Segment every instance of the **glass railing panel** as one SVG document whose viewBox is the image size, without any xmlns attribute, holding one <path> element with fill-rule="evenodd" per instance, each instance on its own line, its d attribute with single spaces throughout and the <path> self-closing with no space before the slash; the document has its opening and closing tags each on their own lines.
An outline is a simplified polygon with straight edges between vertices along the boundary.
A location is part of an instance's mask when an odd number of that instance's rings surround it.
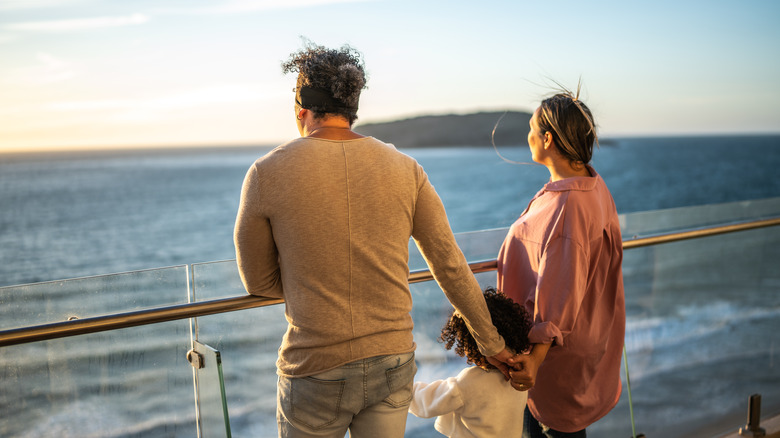
<svg viewBox="0 0 780 438">
<path fill-rule="evenodd" d="M 417 346 L 415 353 L 418 370 L 414 380 L 428 382 L 455 376 L 465 367 L 469 366 L 465 359 L 446 349 L 439 339 L 442 328 L 450 316 L 453 308 L 436 282 L 432 281 L 411 284 L 411 289 L 413 300 L 412 316 L 414 321 L 414 339 Z M 435 438 L 443 436 L 434 429 L 435 418 L 427 419 L 419 418 L 409 413 L 407 418 L 406 437 L 421 438 Z M 486 272 L 475 275 L 482 289 L 488 286 L 495 286 L 496 280 L 496 272 Z"/>
<path fill-rule="evenodd" d="M 192 353 L 195 357 L 191 359 L 191 363 L 195 362 L 194 366 L 195 372 L 195 389 L 198 418 L 198 424 L 199 436 L 205 438 L 231 438 L 230 422 L 223 377 L 221 355 L 219 351 L 207 345 L 194 340 Z"/>
<path fill-rule="evenodd" d="M 195 433 L 191 368 L 185 358 L 189 345 L 187 320 L 151 325 L 0 348 L 0 436 L 7 438 L 36 437 L 193 437 Z"/>
<path fill-rule="evenodd" d="M 220 351 L 227 404 L 230 415 L 230 426 L 234 436 L 276 437 L 276 361 L 278 349 L 287 326 L 282 305 L 270 306 L 195 318 L 196 339 Z M 239 278 L 235 260 L 192 265 L 194 302 L 247 294 Z"/>
<path fill-rule="evenodd" d="M 226 260 L 224 261 L 218 261 L 194 264 L 192 266 L 192 290 L 193 292 L 192 301 L 202 301 L 246 295 L 246 291 L 243 286 L 239 274 L 236 260 Z"/>
<path fill-rule="evenodd" d="M 780 373 L 774 363 L 780 319 L 780 273 L 775 264 L 780 258 L 780 228 L 774 227 L 630 250 L 625 253 L 624 269 L 628 318 L 626 340 L 637 431 L 652 436 L 680 436 L 707 433 L 716 434 L 743 423 L 748 395 L 761 392 L 764 412 L 780 412 Z M 1 348 L 0 436 L 16 437 L 55 434 L 62 436 L 193 436 L 195 424 L 192 397 L 192 371 L 184 356 L 190 347 L 188 321 L 164 323 Z M 183 266 L 0 288 L 0 303 L 3 307 L 2 330 L 183 303 L 187 300 L 200 301 L 244 295 L 234 260 L 193 265 L 191 288 L 187 267 Z M 278 345 L 286 328 L 283 305 L 197 318 L 195 338 L 221 351 L 226 395 L 234 428 L 249 436 L 275 436 L 275 363 Z M 624 233 L 642 235 L 773 216 L 780 214 L 780 198 L 622 215 Z M 415 330 L 420 381 L 448 377 L 466 365 L 464 360 L 445 350 L 437 339 L 451 307 L 435 282 L 413 284 Z M 459 234 L 455 237 L 470 262 L 494 258 L 507 230 L 499 229 Z M 618 407 L 588 430 L 599 436 L 625 436 L 631 430 L 626 385 Z M 410 436 L 436 436 L 431 421 L 410 417 Z M 427 267 L 411 242 L 410 266 L 413 270 Z M 495 271 L 476 275 L 482 287 L 495 284 Z"/>
<path fill-rule="evenodd" d="M 4 287 L 0 287 L 0 306 L 3 310 L 3 316 L 0 320 L 0 329 L 4 330 L 26 326 L 38 325 L 132 311 L 146 308 L 186 303 L 188 287 L 188 266 L 176 266 L 173 267 L 130 272 Z"/>
<path fill-rule="evenodd" d="M 493 229 L 461 233 L 455 235 L 457 243 L 469 262 L 474 262 L 486 260 L 494 260 L 497 256 L 499 250 L 509 228 L 498 228 Z M 410 270 L 429 269 L 413 240 L 410 240 L 409 247 L 409 264 Z"/>
<path fill-rule="evenodd" d="M 780 255 L 780 227 L 766 228 L 626 251 L 624 258 L 627 318 L 626 345 L 637 431 L 650 436 L 680 437 L 685 436 L 713 436 L 744 424 L 748 397 L 754 393 L 762 394 L 762 413 L 780 412 L 780 371 L 775 358 L 780 341 L 777 335 L 780 330 L 780 271 L 776 268 Z"/>
<path fill-rule="evenodd" d="M 418 369 L 414 380 L 428 382 L 455 376 L 467 365 L 465 359 L 446 349 L 439 339 L 442 328 L 454 309 L 435 280 L 410 284 L 413 301 L 412 315 L 414 322 L 414 339 L 417 346 L 415 353 Z M 456 239 L 467 260 L 471 262 L 495 259 L 508 230 L 503 228 L 455 234 Z M 407 420 L 406 437 L 415 438 L 434 438 L 443 436 L 434 429 L 435 418 L 425 419 L 409 414 Z M 410 242 L 410 270 L 428 269 L 414 242 Z M 491 271 L 475 275 L 482 289 L 496 284 L 496 273 Z"/>
<path fill-rule="evenodd" d="M 780 271 L 775 268 L 780 255 L 780 227 L 761 229 L 629 250 L 623 255 L 628 319 L 626 338 L 636 430 L 650 436 L 714 436 L 743 424 L 748 396 L 753 393 L 762 393 L 763 413 L 780 412 L 780 370 L 773 362 L 773 355 L 778 346 L 776 334 L 780 328 Z M 453 375 L 465 364 L 464 360 L 445 350 L 436 340 L 451 308 L 434 282 L 413 285 L 415 330 L 419 366 L 418 379 L 427 381 Z M 777 215 L 778 200 L 754 201 L 758 206 L 753 211 L 741 211 L 742 203 L 665 211 L 676 217 L 656 226 L 649 219 L 655 212 L 627 215 L 630 224 L 644 224 L 640 232 L 656 233 L 662 230 L 698 228 L 706 222 L 741 221 Z M 593 436 L 629 437 L 632 429 L 625 371 L 621 370 L 623 392 L 617 406 L 604 418 L 588 429 Z M 483 260 L 480 246 L 500 245 L 506 229 L 456 235 L 469 261 Z M 410 437 L 434 437 L 432 422 L 409 416 Z M 495 271 L 477 275 L 482 286 L 495 284 Z M 636 221 L 634 215 L 645 216 Z"/>
<path fill-rule="evenodd" d="M 780 198 L 767 198 L 769 199 L 752 200 L 699 206 L 657 210 L 620 215 L 622 233 L 624 240 L 629 239 L 634 236 L 641 236 L 679 231 L 715 225 L 723 225 L 736 222 L 761 219 L 780 216 Z"/>
<path fill-rule="evenodd" d="M 111 437 L 194 436 L 195 432 L 191 368 L 185 358 L 189 345 L 189 321 L 182 320 L 171 322 L 3 347 L 0 351 L 0 435 L 9 438 L 47 436 L 70 437 Z M 144 308 L 186 302 L 189 287 L 187 267 L 170 268 L 0 288 L 1 322 L 3 329 L 65 321 L 72 316 L 81 318 L 132 311 Z"/>
</svg>

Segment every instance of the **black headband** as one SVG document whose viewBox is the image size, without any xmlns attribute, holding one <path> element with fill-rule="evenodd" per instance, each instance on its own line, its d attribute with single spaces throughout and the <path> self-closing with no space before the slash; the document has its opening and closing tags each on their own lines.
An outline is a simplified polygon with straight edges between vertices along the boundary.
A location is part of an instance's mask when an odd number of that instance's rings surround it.
<svg viewBox="0 0 780 438">
<path fill-rule="evenodd" d="M 328 112 L 338 113 L 346 111 L 355 112 L 359 108 L 348 106 L 342 101 L 333 97 L 329 91 L 319 88 L 314 88 L 306 86 L 296 88 L 296 103 L 303 108 L 308 109 L 313 109 L 318 112 L 330 113 Z"/>
</svg>

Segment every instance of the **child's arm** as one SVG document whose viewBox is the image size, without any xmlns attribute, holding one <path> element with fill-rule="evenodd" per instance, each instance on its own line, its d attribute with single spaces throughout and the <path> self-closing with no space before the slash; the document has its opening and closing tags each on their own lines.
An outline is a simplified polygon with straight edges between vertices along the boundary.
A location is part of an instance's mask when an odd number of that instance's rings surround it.
<svg viewBox="0 0 780 438">
<path fill-rule="evenodd" d="M 463 406 L 463 400 L 455 378 L 451 377 L 445 380 L 438 380 L 430 383 L 418 382 L 414 382 L 413 397 L 409 409 L 411 413 L 418 417 L 425 418 L 430 418 L 443 415 L 459 409 Z"/>
</svg>

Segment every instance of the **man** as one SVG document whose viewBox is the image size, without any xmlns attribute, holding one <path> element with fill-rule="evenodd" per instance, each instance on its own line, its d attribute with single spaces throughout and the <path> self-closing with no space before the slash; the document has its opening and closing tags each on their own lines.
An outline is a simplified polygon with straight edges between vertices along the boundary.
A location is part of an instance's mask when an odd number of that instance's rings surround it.
<svg viewBox="0 0 780 438">
<path fill-rule="evenodd" d="M 490 319 L 481 291 L 456 243 L 441 202 L 420 164 L 396 150 L 393 146 L 352 131 L 366 77 L 360 53 L 347 46 L 335 50 L 309 44 L 283 64 L 284 73 L 298 72 L 294 109 L 301 137 L 279 146 L 253 164 L 244 181 L 234 236 L 240 275 L 250 295 L 285 298 L 288 327 L 280 348 L 277 364 L 279 378 L 277 420 L 281 437 L 343 437 L 348 429 L 352 437 L 403 437 L 415 371 L 411 315 L 412 301 L 408 283 L 408 241 L 413 236 L 446 296 L 469 324 L 483 354 L 501 362 L 511 357 Z"/>
</svg>

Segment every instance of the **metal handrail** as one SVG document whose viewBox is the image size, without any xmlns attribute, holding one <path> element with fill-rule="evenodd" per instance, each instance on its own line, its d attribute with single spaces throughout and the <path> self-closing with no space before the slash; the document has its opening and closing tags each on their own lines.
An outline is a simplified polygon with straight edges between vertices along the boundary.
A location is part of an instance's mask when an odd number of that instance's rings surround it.
<svg viewBox="0 0 780 438">
<path fill-rule="evenodd" d="M 248 295 L 175 305 L 47 324 L 0 331 L 0 347 L 112 330 L 227 312 L 267 306 L 283 303 L 283 298 L 272 299 Z M 766 219 L 742 222 L 732 224 L 664 234 L 627 240 L 623 242 L 623 249 L 629 249 L 748 230 L 780 225 L 780 216 Z M 474 273 L 486 272 L 497 269 L 497 259 L 470 263 L 469 266 Z M 409 283 L 415 283 L 433 280 L 433 276 L 429 270 L 423 269 L 410 272 Z"/>
<path fill-rule="evenodd" d="M 780 225 L 780 217 L 767 218 L 767 219 L 739 222 L 731 224 L 712 227 L 708 227 L 686 231 L 662 234 L 640 238 L 631 239 L 623 242 L 623 249 L 630 249 L 654 245 L 717 235 L 735 232 Z"/>
</svg>

